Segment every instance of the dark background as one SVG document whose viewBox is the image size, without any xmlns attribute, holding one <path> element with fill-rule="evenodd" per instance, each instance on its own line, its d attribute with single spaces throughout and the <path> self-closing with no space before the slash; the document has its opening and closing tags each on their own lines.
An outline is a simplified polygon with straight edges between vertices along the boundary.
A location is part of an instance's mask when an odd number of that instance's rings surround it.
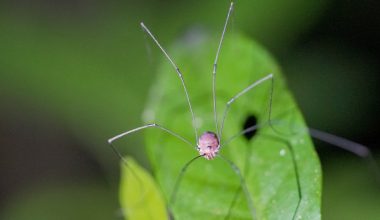
<svg viewBox="0 0 380 220">
<path fill-rule="evenodd" d="M 106 143 L 107 139 L 121 131 L 141 125 L 141 115 L 149 88 L 153 81 L 159 53 L 155 51 L 151 57 L 147 55 L 145 37 L 138 24 L 142 19 L 157 34 L 164 45 L 169 45 L 192 25 L 199 25 L 218 36 L 228 7 L 228 1 L 187 1 L 153 0 L 135 1 L 39 0 L 35 1 L 15 0 L 0 2 L 0 219 L 117 219 L 121 216 L 118 206 L 118 160 Z M 273 53 L 283 68 L 290 87 L 296 97 L 309 125 L 350 139 L 368 146 L 379 162 L 378 113 L 380 109 L 379 97 L 380 19 L 378 15 L 380 3 L 374 0 L 360 0 L 309 1 L 293 0 L 284 2 L 274 0 L 263 3 L 258 1 L 237 1 L 232 24 L 232 31 L 242 31 L 261 43 Z M 316 142 L 324 171 L 323 212 L 324 219 L 375 219 L 379 217 L 380 188 L 375 182 L 375 177 L 362 159 L 336 148 Z M 130 153 L 146 166 L 141 137 L 134 140 L 134 148 Z"/>
</svg>

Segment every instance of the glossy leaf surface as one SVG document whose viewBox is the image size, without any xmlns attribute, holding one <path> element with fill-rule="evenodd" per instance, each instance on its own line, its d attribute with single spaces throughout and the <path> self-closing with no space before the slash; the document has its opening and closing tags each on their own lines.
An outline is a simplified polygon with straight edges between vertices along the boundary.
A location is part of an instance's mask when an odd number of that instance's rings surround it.
<svg viewBox="0 0 380 220">
<path fill-rule="evenodd" d="M 235 164 L 241 172 L 248 189 L 248 195 L 243 192 L 240 179 L 229 163 L 219 158 L 210 161 L 200 158 L 190 165 L 186 171 L 176 193 L 175 202 L 167 205 L 176 219 L 252 219 L 252 215 L 257 219 L 292 219 L 295 214 L 297 219 L 320 219 L 321 175 L 320 165 L 312 144 L 306 130 L 303 118 L 285 84 L 280 68 L 269 54 L 257 44 L 242 36 L 229 34 L 225 40 L 218 65 L 217 80 L 217 105 L 219 122 L 221 121 L 224 109 L 228 100 L 252 83 L 272 73 L 274 74 L 274 88 L 272 110 L 273 127 L 267 126 L 271 84 L 270 80 L 259 85 L 235 101 L 231 106 L 226 118 L 222 138 L 222 146 L 220 154 Z M 158 72 L 158 79 L 152 89 L 151 98 L 144 113 L 146 123 L 157 123 L 170 129 L 194 143 L 192 147 L 178 139 L 158 129 L 150 128 L 146 133 L 146 145 L 156 178 L 168 202 L 172 194 L 175 183 L 184 165 L 199 154 L 195 149 L 195 136 L 191 121 L 191 116 L 180 80 L 173 68 L 167 60 L 163 60 Z M 206 36 L 193 34 L 187 36 L 168 51 L 182 71 L 193 107 L 199 132 L 216 131 L 212 107 L 212 65 L 218 41 L 216 37 L 212 39 Z M 241 135 L 225 146 L 223 145 L 229 138 L 243 130 L 244 124 L 249 116 L 257 117 L 258 124 L 262 125 L 251 140 Z M 248 206 L 250 199 L 253 203 L 253 208 Z M 300 207 L 296 213 L 298 201 Z"/>
</svg>

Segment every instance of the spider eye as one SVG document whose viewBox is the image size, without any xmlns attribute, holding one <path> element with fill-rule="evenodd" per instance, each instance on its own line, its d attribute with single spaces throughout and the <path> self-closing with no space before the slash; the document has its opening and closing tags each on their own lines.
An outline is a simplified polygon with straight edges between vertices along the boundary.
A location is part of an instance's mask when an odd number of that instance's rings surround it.
<svg viewBox="0 0 380 220">
<path fill-rule="evenodd" d="M 211 146 L 207 146 L 208 149 L 211 149 Z"/>
</svg>

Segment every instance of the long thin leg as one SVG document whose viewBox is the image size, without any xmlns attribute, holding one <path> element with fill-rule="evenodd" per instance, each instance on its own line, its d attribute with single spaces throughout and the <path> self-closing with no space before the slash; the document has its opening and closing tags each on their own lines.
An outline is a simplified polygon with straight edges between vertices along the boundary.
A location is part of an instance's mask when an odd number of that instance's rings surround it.
<svg viewBox="0 0 380 220">
<path fill-rule="evenodd" d="M 268 80 L 271 80 L 271 88 L 269 104 L 269 124 L 271 120 L 272 102 L 273 93 L 274 79 L 273 74 L 270 74 L 256 81 L 244 89 L 236 95 L 234 96 L 227 102 L 223 116 L 222 121 L 221 127 L 219 135 L 221 138 L 222 134 L 224 125 L 227 114 L 232 103 L 233 103 L 240 97 L 248 92 L 255 87 L 259 85 Z"/>
<path fill-rule="evenodd" d="M 231 1 L 229 9 L 227 15 L 224 25 L 221 37 L 220 39 L 213 66 L 213 76 L 212 83 L 213 103 L 214 117 L 216 128 L 216 132 L 219 132 L 218 123 L 217 113 L 216 106 L 216 81 L 217 65 L 221 48 L 224 38 L 229 20 L 231 14 L 233 10 L 234 3 Z M 220 137 L 220 134 L 218 134 L 218 137 Z"/>
<path fill-rule="evenodd" d="M 372 153 L 369 148 L 361 144 L 352 141 L 345 138 L 334 135 L 314 128 L 308 128 L 304 131 L 309 133 L 311 137 L 335 146 L 352 153 L 367 160 L 368 164 L 370 168 L 373 172 L 377 181 L 380 185 L 380 171 L 379 166 L 374 158 Z M 299 175 L 298 168 L 296 162 L 294 158 L 294 151 L 290 143 L 286 140 L 287 147 L 288 145 L 289 150 L 292 154 L 292 160 L 294 164 L 295 171 L 297 178 L 297 185 L 300 197 L 299 195 L 300 201 L 302 198 L 302 193 L 298 177 Z M 236 138 L 264 126 L 268 125 L 267 123 L 260 125 L 254 125 L 233 136 L 225 142 L 225 146 L 226 145 Z M 284 139 L 278 137 L 274 137 L 276 138 L 285 141 Z M 299 205 L 298 203 L 297 210 L 298 210 Z"/>
<path fill-rule="evenodd" d="M 371 169 L 375 176 L 377 182 L 380 184 L 380 168 L 378 164 L 374 158 L 372 153 L 369 148 L 363 145 L 342 137 L 323 131 L 314 128 L 308 127 L 307 128 L 304 132 L 308 132 L 311 137 L 318 140 L 325 142 L 331 145 L 335 146 L 352 153 L 366 160 L 370 169 Z M 225 146 L 232 142 L 236 138 L 245 134 L 266 126 L 268 125 L 272 126 L 274 124 L 281 124 L 281 121 L 272 121 L 261 124 L 251 126 L 238 133 L 227 140 L 223 146 Z M 291 134 L 296 134 L 303 131 L 293 126 L 292 129 L 296 131 Z"/>
<path fill-rule="evenodd" d="M 293 148 L 291 144 L 288 140 L 274 135 L 266 134 L 262 134 L 260 135 L 266 136 L 273 139 L 277 140 L 284 143 L 287 147 L 290 153 L 293 165 L 295 175 L 296 179 L 297 191 L 298 200 L 296 208 L 293 215 L 293 220 L 296 219 L 297 214 L 301 203 L 302 201 L 302 191 L 301 187 L 299 171 L 297 163 L 295 157 L 295 153 Z"/>
<path fill-rule="evenodd" d="M 235 139 L 248 133 L 252 132 L 261 128 L 269 125 L 269 124 L 268 120 L 267 122 L 261 124 L 257 124 L 247 128 L 232 136 L 224 142 L 223 147 L 225 147 Z M 272 123 L 273 125 L 273 120 Z"/>
<path fill-rule="evenodd" d="M 132 129 L 115 136 L 107 140 L 110 146 L 114 152 L 120 159 L 126 167 L 130 168 L 131 172 L 139 182 L 139 186 L 141 187 L 143 186 L 143 182 L 142 181 L 139 177 L 134 171 L 135 170 L 131 169 L 128 162 L 113 144 L 113 142 L 130 134 L 149 128 L 158 128 L 179 139 L 193 148 L 195 148 L 195 146 L 191 144 L 191 142 L 186 139 L 178 134 L 164 127 L 154 123 L 155 124 L 149 124 Z M 142 195 L 144 193 L 142 189 L 139 190 L 142 191 Z"/>
<path fill-rule="evenodd" d="M 350 152 L 354 154 L 367 160 L 370 167 L 374 173 L 376 178 L 377 182 L 380 183 L 380 172 L 379 167 L 374 158 L 373 157 L 372 153 L 369 149 L 369 148 L 361 144 L 352 141 L 345 138 L 334 135 L 323 131 L 312 128 L 308 128 L 309 134 L 314 138 L 338 147 Z"/>
<path fill-rule="evenodd" d="M 352 153 L 360 157 L 365 158 L 369 160 L 373 160 L 373 155 L 369 148 L 363 145 L 345 138 L 314 128 L 306 127 L 305 131 L 303 126 L 300 131 L 300 127 L 296 127 L 292 126 L 292 128 L 295 132 L 291 134 L 297 134 L 301 132 L 308 132 L 311 137 L 327 143 L 331 145 L 335 146 Z M 248 133 L 269 125 L 268 121 L 260 124 L 253 125 L 247 128 L 232 136 L 224 142 L 224 147 L 230 143 L 235 139 Z M 278 124 L 285 124 L 280 120 L 271 119 L 271 125 Z M 377 168 L 375 174 L 380 178 L 380 172 Z M 374 160 L 371 164 L 378 166 Z M 284 112 L 287 114 L 289 112 Z"/>
<path fill-rule="evenodd" d="M 228 212 L 224 219 L 227 220 L 230 218 L 231 214 L 231 212 L 236 203 L 237 200 L 239 195 L 240 195 L 241 191 L 241 187 L 239 187 L 235 194 L 233 199 L 228 210 Z"/>
<path fill-rule="evenodd" d="M 299 207 L 300 207 L 302 200 L 302 191 L 301 187 L 300 176 L 296 159 L 295 153 L 291 143 L 286 139 L 276 136 L 267 134 L 263 134 L 263 136 L 267 136 L 267 137 L 275 139 L 284 143 L 288 149 L 292 158 L 293 167 L 294 169 L 294 173 L 296 177 L 297 190 L 298 200 L 296 208 L 294 212 L 293 217 L 292 219 L 296 219 Z"/>
<path fill-rule="evenodd" d="M 148 128 L 155 127 L 153 128 L 158 128 L 176 137 L 189 145 L 194 148 L 195 146 L 189 141 L 180 135 L 162 126 L 155 123 L 151 124 L 149 124 L 139 127 L 129 130 L 113 137 L 108 140 L 108 142 L 111 146 L 114 141 L 119 139 L 132 133 Z M 122 159 L 123 158 L 121 154 L 119 153 Z M 118 152 L 116 149 L 115 150 Z"/>
<path fill-rule="evenodd" d="M 294 171 L 296 178 L 297 189 L 298 195 L 298 200 L 296 208 L 292 219 L 295 219 L 301 202 L 302 200 L 302 192 L 299 178 L 299 172 L 297 164 L 295 159 L 295 155 L 294 150 L 290 142 L 285 139 L 275 136 L 267 134 L 260 134 L 262 135 L 270 137 L 278 140 L 279 141 L 284 142 L 288 149 L 291 154 Z M 256 130 L 261 127 L 268 126 L 270 122 L 267 122 L 262 124 L 256 125 L 254 125 L 245 129 L 232 137 L 226 141 L 225 146 L 229 143 L 236 138 L 245 134 L 252 131 Z"/>
<path fill-rule="evenodd" d="M 113 144 L 114 141 L 119 139 L 130 134 L 135 132 L 140 131 L 147 128 L 158 128 L 177 138 L 181 140 L 185 143 L 189 145 L 193 148 L 196 148 L 191 142 L 186 139 L 178 134 L 164 127 L 154 123 L 153 124 L 149 124 L 132 129 L 117 135 L 107 140 L 112 149 L 123 162 L 127 167 L 128 165 L 128 164 L 126 160 L 123 156 L 116 148 Z"/>
<path fill-rule="evenodd" d="M 236 204 L 237 201 L 242 190 L 242 187 L 240 186 L 235 193 L 234 197 L 232 201 L 228 210 L 228 214 L 226 215 L 224 219 L 226 220 L 229 219 L 233 209 Z M 245 160 L 243 170 L 244 175 L 242 176 L 247 176 L 249 171 L 250 166 L 249 165 L 250 157 L 252 149 L 253 148 L 248 148 L 248 150 L 245 154 Z M 256 127 L 251 129 L 252 131 L 259 127 L 257 125 Z M 248 132 L 250 132 L 249 130 Z"/>
<path fill-rule="evenodd" d="M 195 120 L 195 116 L 193 110 L 190 100 L 185 82 L 182 74 L 180 70 L 165 50 L 161 45 L 156 38 L 144 24 L 142 21 L 140 24 L 143 30 L 150 36 L 166 57 L 174 68 L 181 81 L 186 97 L 189 107 L 191 114 L 192 120 L 192 124 L 194 129 L 195 135 L 195 140 L 197 143 L 198 137 L 198 132 L 196 126 Z"/>
<path fill-rule="evenodd" d="M 170 197 L 169 204 L 174 204 L 175 202 L 177 191 L 184 174 L 189 166 L 196 160 L 199 158 L 205 156 L 203 155 L 199 155 L 193 158 L 184 165 L 181 170 L 180 173 L 177 178 L 172 192 Z"/>
<path fill-rule="evenodd" d="M 247 186 L 239 168 L 231 161 L 224 157 L 219 154 L 218 156 L 229 164 L 233 170 L 240 179 L 241 186 L 243 190 L 247 200 L 248 206 L 250 210 L 252 219 L 256 219 L 256 212 L 254 208 L 253 202 L 251 197 Z"/>
<path fill-rule="evenodd" d="M 284 112 L 272 118 L 272 116 L 270 116 L 271 120 L 263 123 L 253 125 L 245 129 L 230 137 L 224 142 L 223 147 L 225 147 L 235 139 L 246 134 L 254 131 L 264 127 L 269 126 L 273 127 L 273 125 L 281 124 L 285 124 L 278 119 L 289 113 L 289 111 L 284 111 Z M 294 134 L 296 133 L 291 133 Z"/>
<path fill-rule="evenodd" d="M 190 144 L 192 143 L 186 139 L 178 134 L 168 129 L 157 124 L 146 124 L 148 125 L 141 126 L 134 129 L 129 130 L 113 137 L 108 140 L 108 142 L 110 146 L 115 153 L 120 159 L 123 163 L 125 165 L 128 167 L 129 167 L 127 160 L 122 155 L 113 144 L 114 141 L 119 139 L 132 133 L 140 131 L 147 128 L 158 128 L 168 133 L 181 140 L 187 144 L 194 148 L 194 145 Z M 138 178 L 136 179 L 139 179 L 137 175 L 133 174 Z"/>
</svg>

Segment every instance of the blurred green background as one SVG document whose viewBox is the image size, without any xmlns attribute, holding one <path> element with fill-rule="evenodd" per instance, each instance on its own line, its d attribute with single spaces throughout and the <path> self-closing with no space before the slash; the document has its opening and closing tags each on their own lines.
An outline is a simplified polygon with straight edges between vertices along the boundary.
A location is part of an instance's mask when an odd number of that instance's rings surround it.
<svg viewBox="0 0 380 220">
<path fill-rule="evenodd" d="M 0 219 L 10 220 L 27 219 L 122 219 L 118 201 L 119 160 L 106 143 L 107 139 L 120 132 L 141 125 L 141 116 L 149 89 L 155 78 L 155 67 L 162 56 L 154 46 L 147 52 L 146 37 L 139 26 L 139 21 L 144 21 L 159 38 L 162 44 L 168 47 L 191 27 L 198 26 L 211 33 L 218 39 L 229 4 L 227 0 L 192 1 L 176 0 L 109 1 L 71 0 L 4 0 L 0 5 Z M 283 68 L 289 83 L 310 126 L 343 136 L 369 146 L 379 162 L 378 113 L 380 109 L 379 95 L 380 67 L 380 33 L 379 2 L 374 0 L 313 0 L 263 1 L 243 0 L 237 1 L 231 27 L 232 31 L 242 31 L 261 43 L 273 53 Z M 380 219 L 380 188 L 375 182 L 375 178 L 362 160 L 346 152 L 317 142 L 324 172 L 323 219 Z M 141 135 L 133 138 L 133 146 L 126 151 L 147 167 Z"/>
</svg>

